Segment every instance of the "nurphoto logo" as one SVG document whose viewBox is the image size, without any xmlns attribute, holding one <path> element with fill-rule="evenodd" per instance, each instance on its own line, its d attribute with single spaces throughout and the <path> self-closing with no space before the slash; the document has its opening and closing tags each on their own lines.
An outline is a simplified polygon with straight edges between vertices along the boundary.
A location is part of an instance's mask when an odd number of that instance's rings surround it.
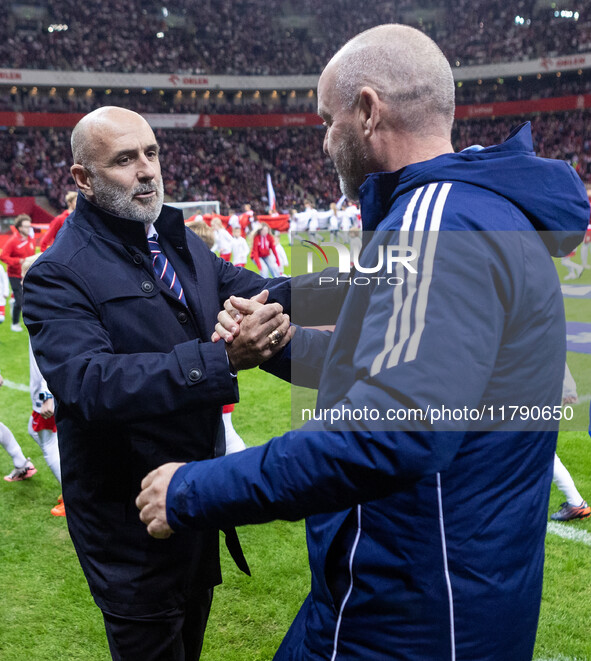
<svg viewBox="0 0 591 661">
<path fill-rule="evenodd" d="M 345 244 L 333 241 L 325 241 L 317 243 L 307 240 L 303 240 L 301 245 L 310 246 L 307 256 L 306 273 L 311 274 L 315 272 L 313 261 L 314 253 L 321 257 L 328 266 L 329 260 L 325 250 L 331 248 L 337 250 L 338 260 L 338 273 L 350 273 L 353 268 L 355 276 L 347 280 L 348 284 L 368 285 L 373 281 L 383 281 L 390 285 L 401 285 L 405 281 L 401 276 L 391 277 L 397 266 L 401 266 L 410 273 L 414 274 L 418 273 L 412 262 L 416 260 L 418 253 L 416 249 L 410 246 L 386 245 L 378 245 L 376 263 L 372 266 L 359 264 L 359 250 L 352 250 Z M 334 283 L 336 278 L 325 276 L 319 276 L 319 285 Z M 383 272 L 385 275 L 370 278 L 364 276 Z M 345 281 L 341 279 L 336 279 L 339 283 Z M 360 276 L 356 274 L 364 274 Z"/>
</svg>

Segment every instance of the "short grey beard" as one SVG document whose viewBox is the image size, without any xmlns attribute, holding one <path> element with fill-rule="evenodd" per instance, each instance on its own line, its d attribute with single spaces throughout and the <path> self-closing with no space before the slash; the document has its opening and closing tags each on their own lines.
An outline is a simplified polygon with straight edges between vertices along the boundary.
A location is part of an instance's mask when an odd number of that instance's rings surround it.
<svg viewBox="0 0 591 661">
<path fill-rule="evenodd" d="M 339 175 L 339 183 L 340 189 L 343 194 L 348 200 L 357 201 L 359 200 L 359 188 L 355 186 L 352 186 L 351 182 L 345 179 Z"/>
<path fill-rule="evenodd" d="M 357 201 L 359 198 L 359 188 L 363 182 L 368 171 L 369 158 L 364 148 L 355 138 L 352 132 L 339 145 L 334 162 L 339 178 L 339 182 L 341 191 L 348 199 Z"/>
<path fill-rule="evenodd" d="M 128 191 L 115 184 L 106 181 L 96 174 L 92 174 L 94 195 L 93 202 L 98 206 L 113 214 L 124 218 L 141 222 L 147 226 L 154 223 L 160 215 L 162 209 L 164 198 L 163 182 L 161 178 L 156 186 L 152 183 L 148 184 L 140 184 L 133 190 L 131 198 Z M 155 190 L 157 194 L 155 199 L 151 198 L 145 201 L 134 199 L 133 195 L 144 192 L 149 192 Z"/>
</svg>

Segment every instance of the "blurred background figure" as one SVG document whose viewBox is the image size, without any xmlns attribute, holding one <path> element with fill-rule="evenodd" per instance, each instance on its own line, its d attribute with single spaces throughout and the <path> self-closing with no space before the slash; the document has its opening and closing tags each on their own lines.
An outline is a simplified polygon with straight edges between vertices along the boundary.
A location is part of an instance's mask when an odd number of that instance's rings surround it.
<svg viewBox="0 0 591 661">
<path fill-rule="evenodd" d="M 591 516 L 591 509 L 579 493 L 573 480 L 569 472 L 561 461 L 557 454 L 555 454 L 553 480 L 558 489 L 563 493 L 567 500 L 561 504 L 560 509 L 551 515 L 551 520 L 562 521 L 567 521 L 575 519 L 583 519 Z M 576 384 L 567 364 L 565 364 L 565 372 L 563 384 L 563 388 L 562 401 L 563 405 L 577 403 L 578 399 Z"/>
<path fill-rule="evenodd" d="M 41 240 L 40 245 L 41 252 L 44 252 L 48 247 L 52 245 L 57 234 L 63 225 L 66 219 L 75 209 L 78 193 L 74 191 L 69 191 L 65 197 L 67 208 L 52 220 L 47 231 Z"/>
<path fill-rule="evenodd" d="M 239 226 L 233 227 L 232 246 L 232 263 L 236 266 L 245 267 L 248 258 L 249 248 L 247 241 L 242 235 L 241 228 Z"/>
<path fill-rule="evenodd" d="M 213 217 L 211 224 L 211 228 L 213 229 L 215 237 L 215 244 L 213 250 L 218 252 L 219 256 L 226 261 L 231 261 L 232 251 L 232 238 L 229 232 L 225 229 L 221 220 L 219 217 Z"/>
<path fill-rule="evenodd" d="M 4 322 L 6 314 L 5 308 L 7 300 L 10 294 L 9 283 L 8 277 L 4 268 L 0 264 L 0 323 Z"/>
<path fill-rule="evenodd" d="M 289 260 L 285 250 L 281 244 L 280 240 L 281 236 L 281 232 L 279 230 L 275 230 L 274 233 L 276 253 L 278 258 L 279 273 L 280 277 L 285 275 L 285 270 L 289 265 Z"/>
<path fill-rule="evenodd" d="M 55 418 L 55 404 L 53 395 L 49 390 L 47 383 L 40 371 L 34 356 L 29 341 L 29 366 L 30 370 L 29 387 L 33 409 L 28 424 L 28 432 L 35 442 L 41 447 L 45 461 L 61 487 L 61 472 L 57 430 Z M 57 505 L 50 510 L 54 516 L 65 516 L 65 509 L 63 498 L 60 493 Z M 31 265 L 41 254 L 38 253 L 25 259 L 22 266 L 22 274 L 23 280 Z"/>
<path fill-rule="evenodd" d="M 580 264 L 574 262 L 572 258 L 576 256 L 576 250 L 570 253 L 566 256 L 561 258 L 561 264 L 568 269 L 568 273 L 564 276 L 563 280 L 571 280 L 579 278 L 582 274 L 585 268 Z"/>
<path fill-rule="evenodd" d="M 274 238 L 269 232 L 269 225 L 266 223 L 261 223 L 261 228 L 255 231 L 251 253 L 251 258 L 255 263 L 260 272 L 263 277 L 279 277 L 280 262 Z"/>
<path fill-rule="evenodd" d="M 25 457 L 21 448 L 10 429 L 0 421 L 0 445 L 4 448 L 11 458 L 14 466 L 13 470 L 8 474 L 4 476 L 4 481 L 11 482 L 22 481 L 30 478 L 36 474 L 37 470 L 29 459 Z M 5 381 L 0 373 L 0 388 Z"/>
<path fill-rule="evenodd" d="M 6 243 L 0 255 L 0 260 L 8 265 L 7 273 L 14 297 L 14 304 L 12 310 L 12 320 L 11 331 L 22 332 L 20 322 L 22 307 L 22 285 L 21 268 L 24 260 L 35 253 L 35 243 L 31 217 L 26 214 L 19 214 L 14 223 L 15 233 Z"/>
<path fill-rule="evenodd" d="M 222 418 L 224 426 L 226 449 L 226 454 L 230 454 L 245 449 L 246 445 L 233 426 L 232 419 L 235 404 L 223 405 Z M 197 221 L 186 222 L 186 226 L 201 238 L 210 250 L 214 251 L 215 245 L 215 233 L 213 229 L 206 224 L 203 220 Z M 244 263 L 240 264 L 233 261 L 234 265 L 239 266 L 245 266 L 249 248 L 245 239 L 242 235 L 240 227 L 234 227 L 234 238 L 231 237 L 232 245 L 232 249 L 234 250 L 235 241 L 240 241 L 240 247 L 244 244 L 239 255 L 240 258 L 244 257 Z"/>
<path fill-rule="evenodd" d="M 186 226 L 194 232 L 198 237 L 202 239 L 209 249 L 213 251 L 215 243 L 215 235 L 214 230 L 210 227 L 202 220 L 195 220 L 186 223 Z"/>
<path fill-rule="evenodd" d="M 331 239 L 333 241 L 337 241 L 340 223 L 339 216 L 336 203 L 331 203 L 330 206 L 329 227 Z"/>
</svg>

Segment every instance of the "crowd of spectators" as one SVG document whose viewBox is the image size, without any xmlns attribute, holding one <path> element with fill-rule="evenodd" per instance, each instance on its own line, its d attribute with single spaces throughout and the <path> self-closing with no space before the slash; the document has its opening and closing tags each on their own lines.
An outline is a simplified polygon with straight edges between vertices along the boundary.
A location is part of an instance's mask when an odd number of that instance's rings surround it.
<svg viewBox="0 0 591 661">
<path fill-rule="evenodd" d="M 69 171 L 71 156 L 69 141 L 69 131 L 47 130 L 28 130 L 16 132 L 3 132 L 0 141 L 0 188 L 10 196 L 45 195 L 56 208 L 65 208 L 65 192 L 74 188 Z"/>
<path fill-rule="evenodd" d="M 340 196 L 333 166 L 322 152 L 323 130 L 313 129 L 246 129 L 238 131 L 224 130 L 157 130 L 156 134 L 162 147 L 161 162 L 165 192 L 169 199 L 176 201 L 219 200 L 225 211 L 250 202 L 258 213 L 266 210 L 266 173 L 271 172 L 281 208 L 300 206 L 308 195 L 326 206 Z M 0 190 L 11 196 L 45 195 L 56 208 L 61 208 L 66 190 L 74 188 L 69 173 L 71 161 L 69 149 L 70 131 L 64 129 L 26 130 L 22 129 L 4 133 L 0 142 Z"/>
<path fill-rule="evenodd" d="M 479 84 L 475 81 L 463 83 L 461 87 L 456 87 L 456 105 L 486 104 L 513 101 L 520 101 L 551 98 L 583 94 L 589 94 L 591 90 L 591 70 L 582 70 L 580 75 L 575 72 L 560 77 L 550 74 L 540 80 L 531 77 L 520 80 L 516 78 L 506 79 L 500 84 L 496 79 L 484 80 Z"/>
<path fill-rule="evenodd" d="M 544 157 L 564 160 L 572 165 L 585 183 L 591 183 L 591 111 L 574 111 L 572 112 L 547 114 L 523 117 L 518 116 L 502 117 L 496 119 L 471 120 L 457 121 L 454 126 L 453 141 L 456 151 L 473 144 L 479 144 L 485 146 L 496 144 L 505 139 L 514 128 L 524 121 L 531 121 L 534 147 L 537 154 Z"/>
<path fill-rule="evenodd" d="M 367 4 L 352 0 L 322 2 L 315 0 L 212 0 L 196 3 L 191 0 L 171 0 L 165 4 L 148 0 L 92 0 L 81 3 L 75 0 L 38 0 L 38 11 L 27 17 L 18 3 L 8 8 L 0 27 L 0 60 L 15 68 L 118 72 L 253 75 L 318 73 L 329 58 L 346 41 L 361 30 L 385 22 L 404 22 L 422 29 L 438 42 L 450 61 L 459 66 L 570 54 L 591 51 L 591 19 L 588 0 L 572 0 L 565 15 L 560 13 L 561 6 L 527 0 L 509 3 L 503 0 L 377 0 Z M 53 24 L 69 28 L 47 30 Z M 35 7 L 35 0 L 26 5 Z"/>
<path fill-rule="evenodd" d="M 209 73 L 267 75 L 275 71 L 288 72 L 301 68 L 300 51 L 302 44 L 295 31 L 281 27 L 276 18 L 281 15 L 282 0 L 208 0 L 198 3 L 188 0 L 174 0 L 166 3 L 141 0 L 88 0 L 84 4 L 73 0 L 48 0 L 39 4 L 43 17 L 26 20 L 16 10 L 8 14 L 0 29 L 0 60 L 11 63 L 11 67 L 63 70 L 128 72 L 140 73 L 153 72 L 198 74 Z M 68 27 L 48 31 L 52 25 Z"/>
<path fill-rule="evenodd" d="M 284 210 L 294 207 L 300 208 L 306 198 L 311 198 L 319 208 L 326 208 L 341 196 L 333 164 L 322 152 L 324 130 L 312 128 L 292 129 L 188 130 L 157 130 L 157 137 L 162 147 L 161 162 L 166 196 L 173 201 L 220 200 L 223 213 L 240 207 L 245 203 L 251 203 L 256 212 L 265 212 L 267 207 L 265 175 L 271 173 L 279 207 Z M 45 195 L 57 209 L 64 207 L 64 194 L 74 186 L 69 174 L 70 159 L 68 130 L 51 129 L 37 130 L 15 129 L 2 135 L 0 142 L 0 190 L 11 196 L 32 195 Z M 546 114 L 528 118 L 516 116 L 482 120 L 456 121 L 453 138 L 457 151 L 471 144 L 492 145 L 504 140 L 512 129 L 527 119 L 531 119 L 535 150 L 542 156 L 561 159 L 573 164 L 584 181 L 591 182 L 591 111 L 575 111 L 566 113 Z"/>
</svg>

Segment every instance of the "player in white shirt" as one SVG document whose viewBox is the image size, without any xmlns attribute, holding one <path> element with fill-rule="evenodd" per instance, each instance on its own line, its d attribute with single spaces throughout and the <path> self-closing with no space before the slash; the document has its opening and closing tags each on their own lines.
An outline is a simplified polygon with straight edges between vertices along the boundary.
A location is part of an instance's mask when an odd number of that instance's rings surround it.
<svg viewBox="0 0 591 661">
<path fill-rule="evenodd" d="M 47 464 L 61 486 L 61 470 L 56 423 L 54 415 L 54 399 L 43 376 L 40 371 L 29 342 L 29 359 L 30 373 L 29 386 L 32 405 L 32 411 L 28 424 L 28 432 L 36 443 L 40 446 Z M 58 499 L 58 505 L 51 509 L 51 513 L 56 516 L 65 516 L 65 509 L 61 495 Z M 40 255 L 39 253 L 25 259 L 22 265 L 22 272 L 23 278 L 32 264 Z"/>
<path fill-rule="evenodd" d="M 285 273 L 285 268 L 289 265 L 289 261 L 285 250 L 281 244 L 280 241 L 281 234 L 279 230 L 275 230 L 274 235 L 276 239 L 275 244 L 278 260 L 279 258 L 279 275 L 284 277 Z"/>
<path fill-rule="evenodd" d="M 338 212 L 336 203 L 331 203 L 330 206 L 329 227 L 331 239 L 334 241 L 337 241 L 340 224 L 339 212 Z"/>
<path fill-rule="evenodd" d="M 561 509 L 551 515 L 551 520 L 565 521 L 588 518 L 591 516 L 591 509 L 578 491 L 574 482 L 569 472 L 562 463 L 557 454 L 554 454 L 554 467 L 553 480 L 558 489 L 563 493 L 567 500 L 561 504 Z M 576 384 L 567 364 L 565 367 L 565 373 L 563 383 L 562 401 L 563 405 L 578 403 L 578 398 Z"/>
<path fill-rule="evenodd" d="M 242 235 L 242 232 L 240 226 L 233 228 L 233 235 L 231 239 L 232 247 L 232 263 L 236 266 L 245 267 L 250 249 L 246 240 Z"/>
<path fill-rule="evenodd" d="M 348 201 L 347 206 L 344 211 L 344 215 L 348 217 L 349 223 L 349 229 L 353 227 L 361 228 L 361 224 L 359 210 L 353 201 Z"/>
<path fill-rule="evenodd" d="M 289 245 L 291 246 L 293 245 L 293 241 L 296 236 L 299 229 L 298 215 L 296 209 L 289 209 L 289 231 L 288 229 Z"/>
<path fill-rule="evenodd" d="M 228 226 L 232 228 L 232 232 L 235 228 L 241 229 L 239 216 L 237 214 L 234 210 L 231 210 L 230 216 L 228 222 Z"/>
<path fill-rule="evenodd" d="M 353 265 L 354 261 L 358 261 L 358 257 L 361 251 L 362 245 L 361 233 L 358 227 L 353 227 L 349 230 L 348 234 L 350 250 L 351 265 Z"/>
<path fill-rule="evenodd" d="M 5 303 L 10 293 L 8 276 L 4 268 L 0 264 L 0 324 L 5 320 Z"/>
<path fill-rule="evenodd" d="M 61 478 L 60 460 L 57 433 L 54 417 L 54 405 L 53 396 L 49 390 L 46 382 L 39 369 L 29 344 L 30 372 L 30 390 L 33 412 L 29 419 L 28 428 L 29 433 L 42 449 L 44 457 L 50 469 L 60 484 Z"/>
<path fill-rule="evenodd" d="M 311 200 L 306 200 L 304 204 L 305 204 L 305 210 L 304 212 L 307 216 L 307 229 L 308 235 L 311 240 L 315 240 L 318 229 L 318 212 L 313 206 Z"/>
<path fill-rule="evenodd" d="M 570 253 L 564 257 L 561 258 L 561 264 L 567 268 L 568 268 L 568 273 L 564 276 L 564 280 L 570 280 L 580 278 L 584 270 L 584 266 L 573 261 L 572 257 L 576 256 L 576 247 L 575 250 Z"/>
<path fill-rule="evenodd" d="M 585 269 L 591 269 L 591 265 L 589 265 L 588 260 L 588 255 L 591 248 L 591 222 L 586 231 L 583 243 L 580 244 L 581 264 Z"/>
<path fill-rule="evenodd" d="M 221 219 L 218 217 L 214 217 L 211 222 L 211 226 L 215 234 L 215 244 L 213 250 L 218 252 L 220 257 L 226 261 L 230 261 L 232 253 L 232 238 L 230 234 L 223 226 Z"/>
</svg>

